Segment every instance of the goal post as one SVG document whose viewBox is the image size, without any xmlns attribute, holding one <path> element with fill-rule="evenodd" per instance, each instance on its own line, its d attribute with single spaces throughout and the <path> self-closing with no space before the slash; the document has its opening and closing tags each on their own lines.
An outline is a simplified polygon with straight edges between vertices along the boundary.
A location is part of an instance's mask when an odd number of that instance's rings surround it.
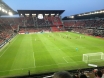
<svg viewBox="0 0 104 78">
<path fill-rule="evenodd" d="M 95 62 L 99 61 L 97 62 L 104 60 L 104 53 L 102 52 L 99 52 L 95 53 L 91 53 L 83 54 L 83 59 L 82 60 L 86 63 Z"/>
</svg>

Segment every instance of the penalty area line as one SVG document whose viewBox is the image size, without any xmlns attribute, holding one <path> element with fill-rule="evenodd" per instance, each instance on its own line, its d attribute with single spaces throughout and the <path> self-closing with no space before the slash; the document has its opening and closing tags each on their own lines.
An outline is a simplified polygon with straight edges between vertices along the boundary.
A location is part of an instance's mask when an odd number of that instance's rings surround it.
<svg viewBox="0 0 104 78">
<path fill-rule="evenodd" d="M 67 64 L 74 63 L 75 65 L 75 62 L 65 62 L 67 63 L 63 63 L 53 64 L 48 65 L 36 66 L 39 67 L 45 67 L 57 65 Z M 84 62 L 82 61 L 76 61 L 79 62 Z"/>
<path fill-rule="evenodd" d="M 63 58 L 67 64 L 68 63 L 69 63 L 64 57 Z"/>
<path fill-rule="evenodd" d="M 36 67 L 35 62 L 34 52 L 33 53 L 34 64 L 34 67 Z"/>
</svg>

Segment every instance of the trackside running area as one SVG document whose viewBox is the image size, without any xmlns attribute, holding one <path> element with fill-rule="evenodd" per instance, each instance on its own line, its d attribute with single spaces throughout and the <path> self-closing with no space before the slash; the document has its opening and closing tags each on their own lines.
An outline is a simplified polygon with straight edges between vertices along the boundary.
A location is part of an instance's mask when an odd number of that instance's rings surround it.
<svg viewBox="0 0 104 78">
<path fill-rule="evenodd" d="M 87 62 L 86 64 L 83 60 L 83 54 L 92 53 L 103 52 L 104 54 L 104 48 L 103 50 L 104 44 L 104 40 L 99 38 L 96 38 L 91 36 L 87 36 L 87 35 L 70 32 L 53 32 L 51 33 L 42 33 L 24 34 L 19 34 L 10 41 L 10 43 L 9 43 L 0 50 L 0 77 L 5 76 L 9 76 L 24 75 L 28 74 L 28 71 L 30 71 L 32 75 L 33 74 L 54 72 L 62 70 L 72 70 L 82 68 L 90 68 L 90 65 L 89 67 Z M 104 61 L 97 61 L 99 60 L 90 63 L 97 65 L 98 66 L 102 66 L 104 65 Z M 93 56 L 91 59 L 93 60 Z"/>
</svg>

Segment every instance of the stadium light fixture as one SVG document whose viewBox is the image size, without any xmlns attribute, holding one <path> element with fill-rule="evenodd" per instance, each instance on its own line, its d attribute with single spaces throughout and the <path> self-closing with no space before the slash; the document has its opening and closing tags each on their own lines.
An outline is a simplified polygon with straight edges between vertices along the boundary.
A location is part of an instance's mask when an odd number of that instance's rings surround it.
<svg viewBox="0 0 104 78">
<path fill-rule="evenodd" d="M 32 14 L 33 16 L 37 14 Z"/>
<path fill-rule="evenodd" d="M 2 13 L 3 12 L 6 10 L 2 9 Z"/>
<path fill-rule="evenodd" d="M 32 17 L 35 17 L 36 15 L 37 14 L 32 14 Z"/>
<path fill-rule="evenodd" d="M 29 14 L 24 14 L 27 15 L 31 15 Z"/>
<path fill-rule="evenodd" d="M 45 14 L 47 16 L 50 14 Z"/>
<path fill-rule="evenodd" d="M 90 15 L 87 13 L 83 14 L 86 15 Z"/>
<path fill-rule="evenodd" d="M 95 14 L 99 13 L 95 11 Z"/>
<path fill-rule="evenodd" d="M 70 18 L 74 18 L 74 16 L 70 16 Z"/>
<path fill-rule="evenodd" d="M 7 10 L 3 9 L 1 10 L 6 13 L 7 13 Z"/>
<path fill-rule="evenodd" d="M 25 14 L 27 18 L 28 17 L 29 17 L 30 14 Z"/>
<path fill-rule="evenodd" d="M 6 13 L 7 13 L 6 9 L 5 12 Z"/>
<path fill-rule="evenodd" d="M 52 14 L 50 15 L 54 15 L 56 14 Z"/>
<path fill-rule="evenodd" d="M 13 14 L 12 12 L 8 12 L 8 13 L 11 17 Z"/>
<path fill-rule="evenodd" d="M 21 12 L 20 17 L 24 17 L 24 16 Z"/>
<path fill-rule="evenodd" d="M 97 11 L 96 13 L 98 14 L 100 12 Z"/>
<path fill-rule="evenodd" d="M 89 13 L 92 14 L 94 14 L 94 12 Z"/>
<path fill-rule="evenodd" d="M 5 13 L 8 13 L 6 12 L 8 11 L 4 10 Z"/>
<path fill-rule="evenodd" d="M 80 14 L 77 16 L 82 16 Z"/>
<path fill-rule="evenodd" d="M 38 19 L 43 19 L 43 14 L 38 14 Z"/>
<path fill-rule="evenodd" d="M 103 11 L 100 11 L 100 13 L 103 13 Z"/>
</svg>

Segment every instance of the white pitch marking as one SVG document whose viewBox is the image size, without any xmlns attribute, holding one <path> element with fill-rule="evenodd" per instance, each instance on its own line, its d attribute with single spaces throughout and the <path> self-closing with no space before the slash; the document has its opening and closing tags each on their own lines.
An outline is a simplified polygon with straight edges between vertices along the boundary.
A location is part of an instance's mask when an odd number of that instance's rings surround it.
<svg viewBox="0 0 104 78">
<path fill-rule="evenodd" d="M 67 62 L 65 63 L 69 63 L 64 57 L 62 58 Z"/>
<path fill-rule="evenodd" d="M 70 59 L 73 60 L 73 62 L 70 62 L 70 63 L 75 63 L 78 64 L 76 63 L 77 61 L 76 62 L 71 58 Z M 62 58 L 67 62 L 67 60 L 65 59 L 65 57 Z M 66 56 L 66 57 L 69 57 L 69 56 Z M 79 54 L 78 56 L 80 56 Z M 74 58 L 75 56 L 73 56 Z M 69 62 L 68 63 L 69 63 Z"/>
<path fill-rule="evenodd" d="M 27 68 L 16 69 L 10 70 L 0 71 L 1 72 L 11 71 L 22 70 L 23 69 L 24 70 L 25 69 L 34 68 L 36 67 L 29 67 Z M 56 64 L 52 64 L 48 65 L 38 66 L 37 67 L 41 67 L 50 66 L 63 64 L 68 64 L 66 63 L 60 63 Z M 84 62 L 82 61 L 75 61 L 78 62 Z M 76 63 L 74 62 L 67 62 L 70 63 Z"/>
<path fill-rule="evenodd" d="M 34 52 L 33 53 L 34 64 L 34 67 L 36 67 L 35 62 Z"/>
<path fill-rule="evenodd" d="M 77 55 L 73 56 L 69 56 L 72 57 L 83 56 L 81 55 Z"/>
<path fill-rule="evenodd" d="M 7 47 L 8 48 L 4 50 L 0 57 L 2 56 L 11 45 Z M 12 43 L 17 39 L 16 37 L 15 39 Z"/>
<path fill-rule="evenodd" d="M 71 63 L 76 63 L 74 62 L 67 62 L 69 63 L 64 63 L 52 64 L 48 65 L 38 66 L 36 67 L 43 67 L 48 66 L 59 65 Z M 78 62 L 84 62 L 82 61 L 75 61 Z"/>
<path fill-rule="evenodd" d="M 27 67 L 29 68 L 24 68 L 18 69 L 8 70 L 0 71 L 1 72 L 11 71 L 22 70 L 32 68 L 36 68 L 34 67 Z"/>
</svg>

